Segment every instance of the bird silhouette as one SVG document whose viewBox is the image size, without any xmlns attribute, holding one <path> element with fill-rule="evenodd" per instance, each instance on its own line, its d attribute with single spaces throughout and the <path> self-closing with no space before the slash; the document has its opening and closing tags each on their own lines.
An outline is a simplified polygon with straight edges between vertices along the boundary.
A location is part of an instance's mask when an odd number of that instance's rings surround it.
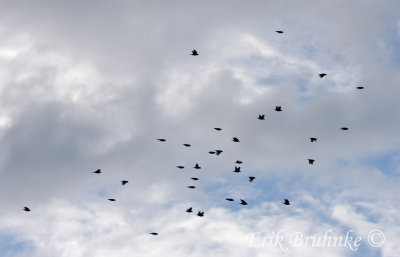
<svg viewBox="0 0 400 257">
<path fill-rule="evenodd" d="M 280 112 L 278 111 L 282 111 L 281 106 L 276 106 L 274 110 Z"/>
<path fill-rule="evenodd" d="M 197 180 L 196 181 L 200 179 L 195 177 L 194 177 L 190 178 L 193 180 Z"/>
<path fill-rule="evenodd" d="M 192 146 L 189 144 L 183 144 L 184 146 L 188 147 Z"/>
<path fill-rule="evenodd" d="M 183 166 L 176 166 L 177 168 L 182 169 L 185 167 Z"/>
<path fill-rule="evenodd" d="M 320 78 L 322 78 L 328 74 L 322 73 L 320 74 L 318 74 Z"/>
<path fill-rule="evenodd" d="M 234 137 L 233 136 L 232 141 L 236 142 L 240 142 L 238 138 Z"/>
<path fill-rule="evenodd" d="M 279 33 L 281 34 L 285 32 L 279 30 L 274 32 Z"/>
<path fill-rule="evenodd" d="M 238 172 L 236 173 L 241 172 L 240 167 L 236 167 L 235 165 L 235 170 L 232 172 Z"/>
<path fill-rule="evenodd" d="M 247 202 L 245 200 L 241 199 L 240 198 L 241 203 L 239 204 L 243 205 L 247 205 Z"/>
<path fill-rule="evenodd" d="M 283 204 L 288 205 L 290 205 L 290 203 L 288 199 L 284 199 L 284 200 Z"/>
<path fill-rule="evenodd" d="M 315 160 L 313 159 L 308 159 L 309 164 L 313 165 L 313 164 Z"/>
<path fill-rule="evenodd" d="M 124 185 L 128 183 L 128 181 L 126 180 L 124 180 L 120 182 L 122 183 L 120 184 Z"/>
<path fill-rule="evenodd" d="M 265 115 L 258 115 L 258 119 L 261 120 L 265 120 Z"/>
<path fill-rule="evenodd" d="M 95 171 L 92 173 L 99 174 L 101 173 L 101 169 L 99 169 Z"/>
<path fill-rule="evenodd" d="M 167 140 L 162 138 L 160 139 L 156 139 L 161 142 L 165 142 Z"/>
<path fill-rule="evenodd" d="M 196 169 L 201 169 L 201 168 L 197 162 L 194 167 Z"/>
<path fill-rule="evenodd" d="M 218 156 L 224 151 L 221 150 L 215 150 L 215 154 Z"/>
<path fill-rule="evenodd" d="M 223 130 L 220 128 L 214 128 L 215 130 L 219 131 Z"/>
<path fill-rule="evenodd" d="M 364 87 L 360 86 L 358 86 L 357 89 L 364 89 Z"/>
<path fill-rule="evenodd" d="M 117 201 L 115 199 L 111 198 L 107 200 L 111 201 Z"/>
<path fill-rule="evenodd" d="M 192 211 L 192 207 L 191 207 L 187 209 L 186 212 L 191 213 Z"/>
<path fill-rule="evenodd" d="M 225 198 L 225 200 L 230 201 L 234 201 L 234 199 L 230 198 Z"/>
<path fill-rule="evenodd" d="M 215 151 L 210 151 L 207 153 L 211 154 L 215 154 Z"/>
<path fill-rule="evenodd" d="M 191 55 L 196 56 L 198 55 L 197 51 L 194 49 L 193 48 L 192 53 Z"/>
<path fill-rule="evenodd" d="M 238 160 L 234 163 L 241 164 L 242 164 L 242 161 Z"/>
<path fill-rule="evenodd" d="M 313 137 L 311 138 L 310 139 L 311 142 L 316 142 L 317 140 L 318 139 Z"/>
<path fill-rule="evenodd" d="M 197 216 L 202 217 L 204 216 L 204 212 L 198 211 Z"/>
<path fill-rule="evenodd" d="M 253 176 L 249 176 L 248 179 L 249 177 L 249 182 L 254 182 L 252 181 L 256 178 Z"/>
<path fill-rule="evenodd" d="M 187 188 L 193 189 L 197 187 L 194 186 L 187 186 Z"/>
<path fill-rule="evenodd" d="M 154 235 L 158 235 L 158 233 L 154 232 L 150 233 L 150 234 Z"/>
<path fill-rule="evenodd" d="M 341 130 L 348 130 L 348 128 L 346 127 L 342 127 Z"/>
<path fill-rule="evenodd" d="M 23 210 L 27 212 L 31 211 L 30 208 L 26 207 L 25 206 Z"/>
</svg>

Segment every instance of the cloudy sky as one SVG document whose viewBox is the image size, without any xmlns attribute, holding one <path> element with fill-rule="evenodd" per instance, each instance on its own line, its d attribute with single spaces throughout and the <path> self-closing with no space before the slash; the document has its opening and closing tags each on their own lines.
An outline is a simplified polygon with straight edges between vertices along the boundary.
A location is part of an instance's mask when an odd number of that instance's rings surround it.
<svg viewBox="0 0 400 257">
<path fill-rule="evenodd" d="M 396 257 L 400 251 L 400 203 L 400 100 L 400 5 L 398 1 L 377 2 L 372 0 L 338 1 L 244 1 L 240 0 L 212 1 L 14 1 L 2 0 L 0 8 L 0 256 L 23 257 L 196 256 L 369 256 Z M 350 230 L 353 238 L 361 237 L 360 246 L 313 247 L 304 243 L 293 244 L 294 235 L 321 237 L 326 234 L 343 238 Z M 373 230 L 382 231 L 385 240 L 381 247 L 370 246 L 381 241 L 382 235 L 370 236 Z M 233 173 L 236 160 L 242 160 L 241 173 Z M 271 245 L 264 238 L 278 238 L 279 244 Z M 220 156 L 207 154 L 216 149 L 224 150 Z M 282 205 L 283 198 L 290 199 L 291 206 Z M 248 206 L 239 205 L 238 199 L 246 199 Z M 199 56 L 190 56 L 191 49 L 197 49 Z M 317 143 L 309 143 L 309 137 L 318 137 Z M 205 211 L 204 217 L 195 216 L 196 211 Z M 265 121 L 257 120 L 258 114 L 265 114 Z M 247 176 L 256 176 L 254 183 L 249 183 Z M 273 111 L 276 105 L 282 106 L 282 112 Z M 314 166 L 307 163 L 309 158 L 316 159 Z M 240 143 L 232 143 L 232 137 L 239 137 Z M 32 212 L 23 212 L 23 206 L 31 208 Z M 165 143 L 158 142 L 156 138 L 167 138 Z M 195 214 L 184 211 L 192 206 Z M 130 181 L 124 186 L 119 182 L 125 179 Z M 197 162 L 202 170 L 192 169 Z M 103 174 L 92 174 L 97 169 L 101 169 Z M 235 198 L 234 202 L 225 201 L 226 197 Z M 319 73 L 329 74 L 321 80 Z"/>
</svg>

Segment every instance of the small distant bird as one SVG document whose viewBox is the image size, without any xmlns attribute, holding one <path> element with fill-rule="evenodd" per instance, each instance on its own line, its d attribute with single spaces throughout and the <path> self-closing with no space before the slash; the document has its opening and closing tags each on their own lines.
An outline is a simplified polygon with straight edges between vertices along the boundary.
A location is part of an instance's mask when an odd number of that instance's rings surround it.
<svg viewBox="0 0 400 257">
<path fill-rule="evenodd" d="M 265 115 L 258 115 L 258 119 L 261 120 L 265 120 Z"/>
<path fill-rule="evenodd" d="M 241 203 L 239 204 L 243 205 L 247 205 L 247 202 L 245 200 L 241 199 L 240 198 Z"/>
<path fill-rule="evenodd" d="M 31 211 L 30 208 L 26 207 L 25 206 L 23 210 L 27 212 Z"/>
<path fill-rule="evenodd" d="M 315 160 L 313 159 L 308 159 L 309 164 L 313 165 L 313 164 Z"/>
<path fill-rule="evenodd" d="M 313 137 L 311 138 L 310 139 L 311 142 L 316 142 L 317 140 L 318 139 Z"/>
<path fill-rule="evenodd" d="M 99 174 L 101 173 L 101 169 L 99 169 L 95 171 L 92 173 Z"/>
<path fill-rule="evenodd" d="M 358 86 L 357 89 L 364 89 L 364 87 L 360 86 Z"/>
<path fill-rule="evenodd" d="M 242 164 L 242 161 L 238 160 L 234 163 L 241 164 Z"/>
<path fill-rule="evenodd" d="M 160 138 L 162 139 L 157 139 L 158 141 L 165 142 L 167 140 L 165 139 Z"/>
<path fill-rule="evenodd" d="M 110 198 L 112 199 L 107 199 L 110 201 L 115 201 L 117 200 Z"/>
<path fill-rule="evenodd" d="M 249 182 L 254 182 L 252 181 L 256 178 L 253 176 L 249 176 L 248 179 L 249 177 Z"/>
<path fill-rule="evenodd" d="M 192 211 L 192 207 L 191 207 L 187 209 L 186 212 L 191 213 Z"/>
<path fill-rule="evenodd" d="M 120 182 L 122 183 L 120 184 L 124 185 L 128 183 L 128 181 L 126 180 L 124 180 Z"/>
<path fill-rule="evenodd" d="M 219 131 L 223 130 L 220 128 L 214 128 L 215 130 Z"/>
<path fill-rule="evenodd" d="M 225 200 L 230 201 L 234 201 L 234 199 L 230 198 L 225 198 Z"/>
<path fill-rule="evenodd" d="M 158 233 L 154 232 L 150 233 L 150 234 L 154 235 L 158 235 Z"/>
<path fill-rule="evenodd" d="M 176 166 L 177 168 L 182 169 L 185 167 L 183 166 Z"/>
<path fill-rule="evenodd" d="M 279 30 L 274 32 L 279 33 L 281 34 L 285 32 Z"/>
<path fill-rule="evenodd" d="M 221 150 L 215 150 L 215 154 L 218 156 L 224 151 Z"/>
<path fill-rule="evenodd" d="M 320 74 L 318 74 L 320 78 L 322 78 L 328 74 L 322 73 Z"/>
<path fill-rule="evenodd" d="M 277 111 L 282 111 L 281 106 L 276 106 L 274 110 Z"/>
<path fill-rule="evenodd" d="M 232 172 L 238 172 L 236 173 L 241 172 L 240 167 L 236 167 L 235 165 L 235 170 Z"/>
<path fill-rule="evenodd" d="M 197 187 L 194 186 L 188 186 L 187 188 L 193 189 Z"/>
<path fill-rule="evenodd" d="M 342 127 L 341 130 L 348 130 L 348 128 L 346 127 Z"/>
<path fill-rule="evenodd" d="M 290 205 L 290 203 L 288 199 L 284 199 L 284 200 L 283 204 L 288 205 Z"/>
<path fill-rule="evenodd" d="M 233 136 L 232 141 L 236 142 L 240 142 L 238 138 L 234 137 Z"/>
<path fill-rule="evenodd" d="M 197 51 L 194 49 L 193 48 L 192 53 L 191 55 L 196 56 L 198 55 Z"/>
<path fill-rule="evenodd" d="M 188 147 L 192 146 L 189 144 L 183 144 L 184 146 Z"/>
<path fill-rule="evenodd" d="M 196 169 L 201 169 L 201 168 L 198 164 L 197 162 L 194 167 Z"/>
<path fill-rule="evenodd" d="M 198 211 L 197 216 L 202 217 L 204 216 L 204 212 Z"/>
<path fill-rule="evenodd" d="M 211 154 L 215 154 L 215 152 L 214 151 L 210 151 L 207 153 Z"/>
<path fill-rule="evenodd" d="M 193 180 L 197 180 L 196 181 L 200 179 L 195 177 L 194 177 L 190 178 Z"/>
</svg>

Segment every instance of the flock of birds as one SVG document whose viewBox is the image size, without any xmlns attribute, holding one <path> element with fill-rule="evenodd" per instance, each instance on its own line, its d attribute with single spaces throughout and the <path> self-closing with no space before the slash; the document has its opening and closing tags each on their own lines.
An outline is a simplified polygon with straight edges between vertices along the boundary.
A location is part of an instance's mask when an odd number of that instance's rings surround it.
<svg viewBox="0 0 400 257">
<path fill-rule="evenodd" d="M 207 153 L 214 154 L 218 156 L 224 151 L 222 150 L 214 150 Z M 235 166 L 233 172 L 237 173 L 241 172 L 241 166 Z M 265 114 L 259 114 L 258 117 L 259 120 L 265 120 Z M 282 203 L 285 205 L 290 205 L 290 201 L 288 199 L 284 199 Z M 199 56 L 197 50 L 193 49 L 191 55 L 194 56 Z M 203 217 L 204 215 L 204 211 L 198 211 L 196 216 Z M 282 106 L 276 106 L 274 110 L 278 112 L 282 111 Z M 232 141 L 237 143 L 241 141 L 237 137 L 232 137 Z M 243 199 L 239 199 L 241 205 L 247 205 L 247 202 Z M 324 73 L 317 74 L 320 78 L 324 78 L 328 74 Z M 315 161 L 314 159 L 307 159 L 309 164 L 313 165 Z M 101 169 L 96 170 L 91 173 L 98 174 L 102 174 Z M 248 176 L 249 182 L 253 182 L 255 178 L 254 176 Z M 201 167 L 197 162 L 193 168 L 195 169 L 201 169 Z M 186 211 L 188 213 L 192 213 L 194 208 L 189 207 Z M 311 137 L 309 142 L 317 142 L 317 138 Z M 122 180 L 121 183 L 122 187 L 130 181 Z M 27 212 L 29 212 L 32 210 L 26 206 L 22 209 Z M 159 138 L 158 141 L 163 142 L 168 141 L 164 138 Z M 225 198 L 225 200 L 230 201 L 236 201 L 232 198 Z M 235 163 L 239 165 L 243 163 L 242 161 L 238 160 Z M 178 165 L 180 166 L 175 166 L 180 169 L 184 169 L 186 167 Z M 158 235 L 158 232 L 151 232 L 150 235 Z M 281 34 L 285 32 L 279 30 L 274 32 Z M 187 188 L 193 189 L 197 187 L 190 185 L 192 186 L 187 186 Z M 117 201 L 113 197 L 106 200 L 113 201 Z M 190 178 L 195 181 L 200 179 L 196 177 Z M 182 145 L 186 147 L 192 146 L 186 143 Z M 361 86 L 357 86 L 356 89 L 365 89 Z M 341 130 L 348 130 L 348 127 L 342 127 Z M 220 131 L 223 129 L 216 127 L 215 130 Z"/>
</svg>

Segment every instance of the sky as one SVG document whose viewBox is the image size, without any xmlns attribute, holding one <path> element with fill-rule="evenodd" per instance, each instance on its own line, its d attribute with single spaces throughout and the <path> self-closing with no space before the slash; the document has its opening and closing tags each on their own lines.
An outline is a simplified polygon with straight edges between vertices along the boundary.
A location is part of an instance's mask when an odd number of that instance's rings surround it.
<svg viewBox="0 0 400 257">
<path fill-rule="evenodd" d="M 0 256 L 15 257 L 192 256 L 196 257 L 211 256 L 358 256 L 397 257 L 400 250 L 400 203 L 400 114 L 400 85 L 400 2 L 390 0 L 380 3 L 370 0 L 336 1 L 257 1 L 228 0 L 222 1 L 104 1 L 14 1 L 2 0 L 0 7 Z M 344 245 L 310 245 L 305 237 L 348 237 Z M 242 161 L 240 173 L 233 173 L 237 159 Z M 224 151 L 218 156 L 207 153 L 217 149 Z M 192 49 L 198 50 L 199 56 L 190 56 Z M 265 114 L 265 121 L 257 120 L 258 114 Z M 248 205 L 241 206 L 238 199 L 245 199 Z M 282 204 L 285 197 L 291 201 L 289 206 Z M 197 217 L 197 211 L 205 211 L 204 217 Z M 310 143 L 309 137 L 319 138 L 317 142 Z M 282 112 L 274 111 L 275 106 L 282 106 Z M 315 163 L 309 166 L 307 159 L 315 159 Z M 248 175 L 257 177 L 251 184 Z M 326 73 L 327 77 L 319 78 L 318 73 Z M 233 202 L 225 201 L 226 197 L 235 198 Z M 197 162 L 201 170 L 192 169 Z M 191 206 L 194 213 L 184 212 Z M 102 174 L 91 173 L 101 168 Z M 32 212 L 22 211 L 26 205 Z M 129 180 L 123 187 L 120 180 Z"/>
</svg>

